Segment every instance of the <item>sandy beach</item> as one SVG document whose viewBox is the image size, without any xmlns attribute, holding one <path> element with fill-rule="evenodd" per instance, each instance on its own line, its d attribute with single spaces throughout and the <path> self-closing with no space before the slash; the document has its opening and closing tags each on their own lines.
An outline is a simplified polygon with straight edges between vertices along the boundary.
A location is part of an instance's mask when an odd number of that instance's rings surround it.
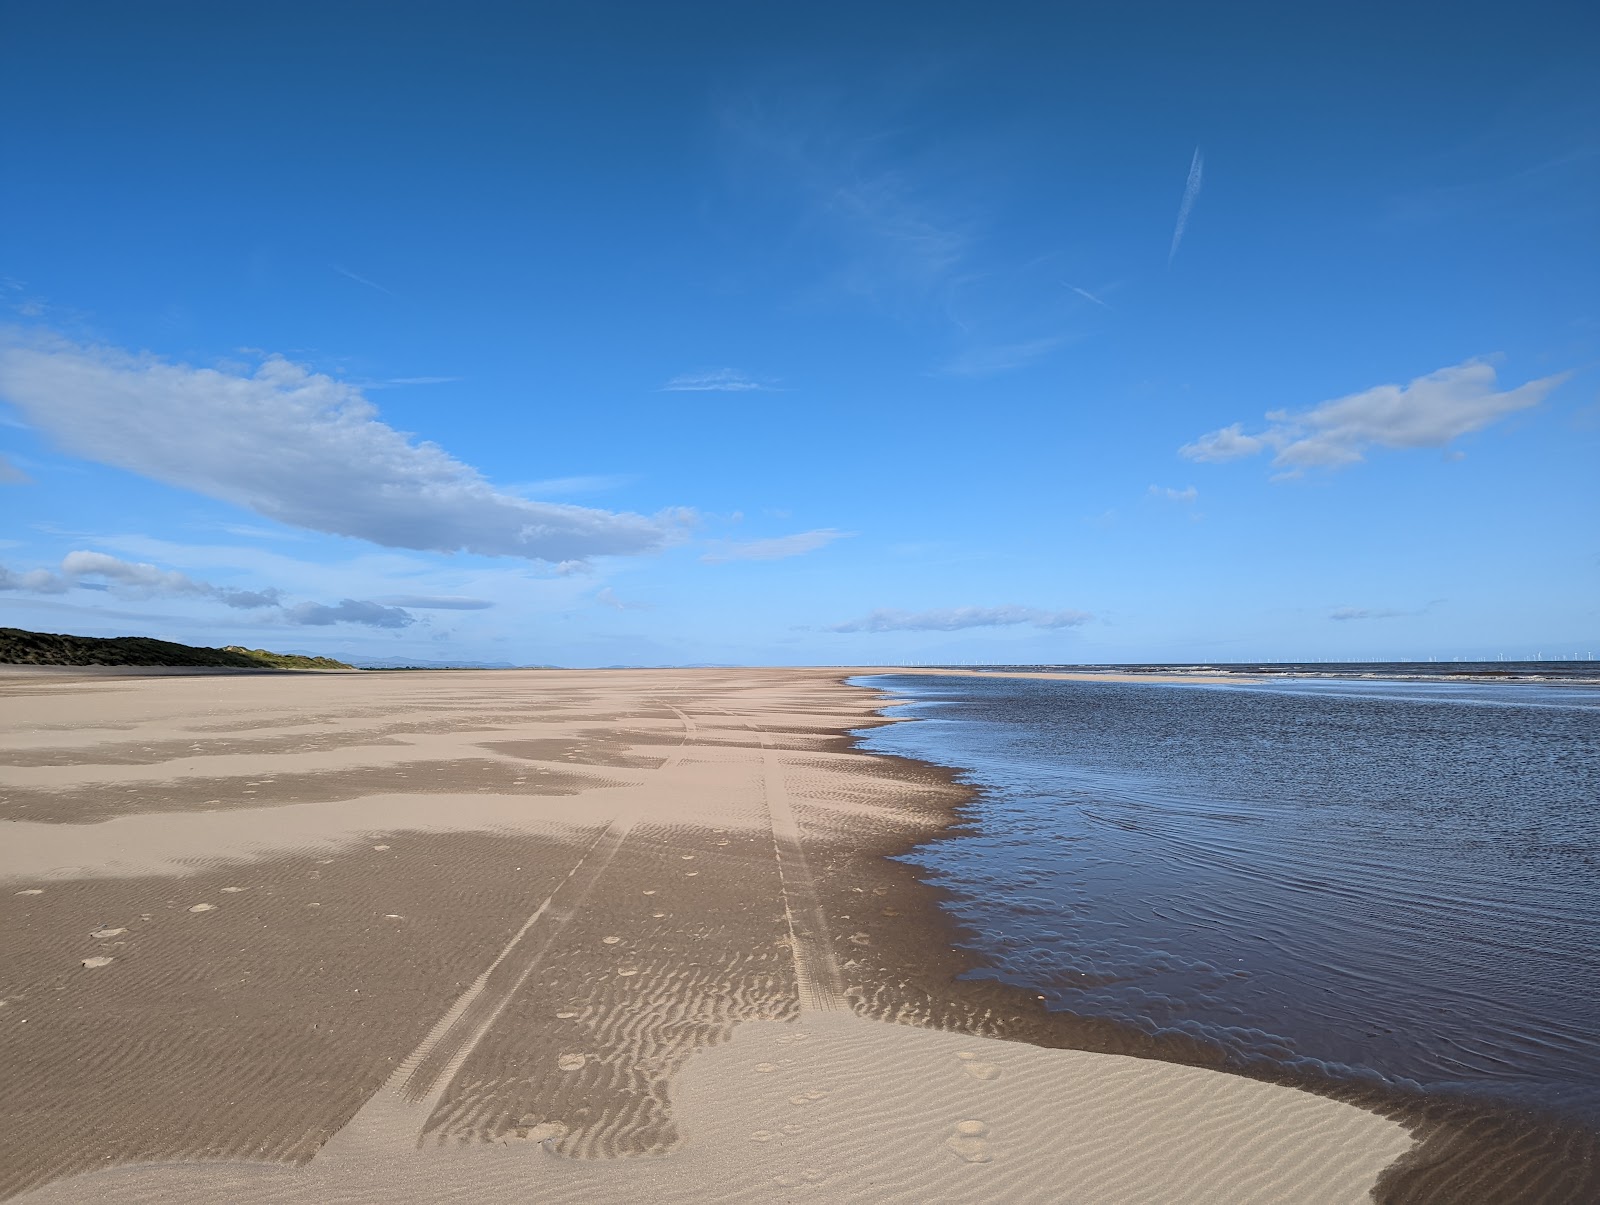
<svg viewBox="0 0 1600 1205">
<path fill-rule="evenodd" d="M 1415 1145 L 1413 1127 L 1343 1100 L 1161 1059 L 1137 1037 L 1081 1025 L 1069 1034 L 1025 993 L 953 978 L 965 966 L 933 891 L 890 855 L 949 827 L 965 794 L 943 770 L 855 751 L 845 731 L 886 720 L 874 692 L 844 685 L 838 669 L 234 675 L 0 673 L 0 1196 L 31 1201 L 251 1201 L 537 1200 L 1360 1201 Z"/>
</svg>

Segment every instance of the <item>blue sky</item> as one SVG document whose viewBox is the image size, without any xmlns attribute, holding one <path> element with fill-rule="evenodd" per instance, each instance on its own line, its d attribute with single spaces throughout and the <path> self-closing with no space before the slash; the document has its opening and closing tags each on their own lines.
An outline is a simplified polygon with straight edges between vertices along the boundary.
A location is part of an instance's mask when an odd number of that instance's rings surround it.
<svg viewBox="0 0 1600 1205">
<path fill-rule="evenodd" d="M 1358 8 L 976 5 L 41 5 L 4 2 L 0 49 L 0 507 L 0 624 L 378 657 L 556 663 L 1229 660 L 1563 654 L 1600 648 L 1600 93 L 1591 77 L 1598 18 L 1579 3 Z"/>
</svg>

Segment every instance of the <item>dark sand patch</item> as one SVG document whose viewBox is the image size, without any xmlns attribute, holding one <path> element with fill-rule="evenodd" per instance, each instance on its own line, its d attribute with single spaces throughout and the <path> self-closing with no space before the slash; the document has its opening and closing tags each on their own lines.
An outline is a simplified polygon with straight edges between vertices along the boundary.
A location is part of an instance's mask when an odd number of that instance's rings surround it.
<svg viewBox="0 0 1600 1205">
<path fill-rule="evenodd" d="M 571 863 L 570 847 L 554 840 L 461 834 L 391 837 L 383 851 L 368 849 L 329 859 L 291 859 L 187 877 L 56 883 L 37 896 L 0 893 L 0 927 L 6 935 L 0 985 L 0 1198 L 37 1183 L 115 1162 L 226 1158 L 300 1162 L 306 1160 L 372 1095 Z M 98 940 L 89 934 L 107 925 L 129 932 Z M 115 961 L 91 971 L 80 960 L 103 955 Z"/>
<path fill-rule="evenodd" d="M 153 782 L 100 783 L 58 790 L 7 788 L 0 790 L 0 819 L 53 823 L 85 823 L 133 813 L 196 811 L 346 800 L 371 795 L 399 793 L 428 794 L 486 793 L 539 796 L 573 795 L 591 789 L 625 784 L 576 770 L 557 770 L 490 759 L 464 759 L 457 761 L 420 761 L 336 771 L 284 775 L 273 778 L 182 778 Z"/>
</svg>

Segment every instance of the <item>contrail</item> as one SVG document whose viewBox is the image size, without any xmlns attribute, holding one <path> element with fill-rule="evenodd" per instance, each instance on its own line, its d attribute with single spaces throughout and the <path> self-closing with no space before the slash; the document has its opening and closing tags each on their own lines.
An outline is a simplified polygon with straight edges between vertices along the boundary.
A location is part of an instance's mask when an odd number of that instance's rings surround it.
<svg viewBox="0 0 1600 1205">
<path fill-rule="evenodd" d="M 1104 308 L 1111 309 L 1109 305 L 1101 299 L 1087 290 L 1077 286 L 1072 285 L 1068 282 L 1061 282 L 1067 287 L 1077 294 L 1095 304 Z"/>
<path fill-rule="evenodd" d="M 335 263 L 330 265 L 335 272 L 358 283 L 390 296 L 396 296 L 391 290 L 375 282 L 352 271 L 340 264 Z"/>
<path fill-rule="evenodd" d="M 1203 166 L 1203 157 L 1198 146 L 1193 155 L 1176 223 L 1169 254 L 1169 266 L 1174 260 L 1182 238 L 1192 209 L 1202 186 Z"/>
</svg>

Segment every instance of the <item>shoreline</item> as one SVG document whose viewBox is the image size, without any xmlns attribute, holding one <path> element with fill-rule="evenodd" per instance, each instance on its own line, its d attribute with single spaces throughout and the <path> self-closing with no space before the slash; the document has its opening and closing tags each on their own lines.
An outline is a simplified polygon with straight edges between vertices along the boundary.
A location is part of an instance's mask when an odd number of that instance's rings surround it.
<svg viewBox="0 0 1600 1205">
<path fill-rule="evenodd" d="M 978 964 L 934 887 L 896 855 L 961 832 L 971 792 L 956 769 L 860 750 L 860 733 L 897 721 L 883 692 L 844 679 L 898 670 L 464 672 L 457 674 L 123 680 L 34 695 L 34 732 L 0 747 L 6 818 L 50 802 L 55 820 L 25 823 L 28 832 L 61 837 L 71 809 L 114 809 L 100 825 L 164 816 L 155 843 L 200 832 L 213 846 L 161 869 L 151 860 L 99 879 L 85 872 L 9 884 L 0 905 L 30 909 L 21 961 L 35 986 L 6 990 L 0 1032 L 18 1041 L 14 1008 L 46 1007 L 6 1063 L 38 1078 L 67 1057 L 92 1071 L 77 1098 L 62 1090 L 42 1126 L 26 1093 L 3 1110 L 29 1146 L 57 1124 L 56 1154 L 9 1186 L 39 1200 L 81 1200 L 114 1185 L 119 1199 L 216 1200 L 220 1158 L 301 1169 L 259 1200 L 316 1200 L 322 1175 L 382 1178 L 417 1126 L 427 1155 L 407 1175 L 483 1176 L 486 1201 L 511 1188 L 522 1164 L 426 1162 L 464 1143 L 474 1157 L 532 1142 L 557 1199 L 606 1199 L 601 1182 L 674 1197 L 677 1172 L 597 1156 L 659 1155 L 723 1184 L 799 1159 L 767 1179 L 818 1171 L 839 1193 L 876 1159 L 921 1175 L 992 1176 L 925 1188 L 948 1199 L 984 1199 L 1004 1177 L 1058 1172 L 1064 1155 L 1020 1141 L 1035 1123 L 1013 1083 L 1044 1100 L 1068 1059 L 1109 1107 L 1150 1077 L 1174 1112 L 1158 1134 L 1121 1115 L 1101 1118 L 1154 1169 L 1168 1165 L 1175 1130 L 1217 1122 L 1201 1101 L 1222 1092 L 1266 1141 L 1283 1106 L 1328 1101 L 1295 1143 L 1339 1132 L 1349 1151 L 1385 1152 L 1365 1181 L 1386 1201 L 1427 1200 L 1427 1160 L 1463 1130 L 1462 1117 L 1405 1116 L 1305 1084 L 1229 1070 L 1197 1043 L 1184 1050 L 1114 1023 L 1048 1013 L 1026 990 L 956 977 Z M 151 1113 L 189 1073 L 192 1034 L 140 1009 L 200 974 L 222 1011 L 190 1021 L 225 1044 L 205 1057 L 239 1064 L 240 1084 L 292 1083 L 297 1059 L 335 1085 L 322 1105 L 301 1101 L 305 1125 L 273 1121 L 285 1107 L 263 1085 L 215 1116 L 200 1108 L 177 1145 L 108 1110 L 92 1068 L 121 1060 L 132 1023 L 146 1071 L 127 1073 Z M 876 1126 L 878 1080 L 911 1099 L 965 1091 L 985 1134 L 955 1133 L 924 1109 L 929 1146 Z M 830 1101 L 795 1135 L 774 1124 L 767 1140 L 729 1131 L 745 1119 L 716 1105 L 725 1096 L 746 1111 L 797 1106 L 750 1096 L 749 1084 L 788 1082 L 803 1072 Z M 238 1029 L 251 980 L 288 976 L 273 1011 L 312 1030 Z M 379 836 L 363 798 L 391 809 L 450 807 L 451 823 Z M 404 1049 L 417 1068 L 438 1066 L 421 1106 L 383 1082 Z M 270 848 L 260 830 L 220 831 L 254 816 L 288 831 Z M 865 1135 L 878 1145 L 837 1166 L 827 1151 Z M 171 1180 L 146 1160 L 206 1160 Z M 121 975 L 146 977 L 132 997 L 104 1000 Z M 77 968 L 76 944 L 114 960 L 102 969 Z M 50 1016 L 54 983 L 82 1015 Z M 289 968 L 323 958 L 317 982 L 296 981 Z M 91 947 L 79 922 L 122 930 Z M 160 799 L 127 793 L 143 776 L 161 787 Z M 315 715 L 305 692 L 346 701 Z M 309 847 L 309 814 L 334 823 Z M 164 927 L 201 943 L 160 946 Z M 360 995 L 362 1023 L 351 1033 L 347 1012 Z M 992 1081 L 961 1069 L 1006 1066 Z M 391 794 L 364 795 L 378 774 Z M 813 1034 L 804 1051 L 779 1039 Z M 214 904 L 198 920 L 190 899 Z"/>
<path fill-rule="evenodd" d="M 1600 1196 L 1600 1130 L 1576 1124 L 1566 1117 L 1474 1096 L 1351 1081 L 1290 1067 L 1265 1059 L 1242 1061 L 1204 1040 L 1173 1032 L 1154 1033 L 1127 1022 L 1065 1011 L 1031 1013 L 1039 997 L 1028 989 L 991 980 L 965 980 L 957 977 L 988 968 L 983 954 L 965 943 L 972 933 L 936 902 L 949 895 L 944 889 L 922 883 L 944 925 L 943 948 L 955 957 L 948 965 L 952 992 L 963 992 L 971 982 L 987 984 L 999 999 L 1010 999 L 1018 1014 L 1002 1036 L 1030 1044 L 1144 1058 L 1280 1085 L 1341 1101 L 1399 1121 L 1414 1133 L 1416 1145 L 1382 1173 L 1371 1194 L 1380 1205 L 1413 1205 L 1442 1200 L 1498 1205 L 1509 1201 L 1556 1202 Z M 1160 675 L 967 671 L 958 669 L 896 670 L 848 675 L 863 678 L 909 675 L 1025 678 L 1166 685 L 1175 683 Z M 917 846 L 960 837 L 969 821 L 960 813 L 979 791 L 961 781 L 962 766 L 941 765 L 968 796 L 953 807 L 950 823 Z M 892 698 L 885 689 L 864 682 L 855 687 L 883 695 L 889 707 L 912 701 Z M 911 846 L 885 856 L 902 858 L 915 850 Z M 1563 1187 L 1540 1184 L 1554 1177 Z"/>
</svg>

